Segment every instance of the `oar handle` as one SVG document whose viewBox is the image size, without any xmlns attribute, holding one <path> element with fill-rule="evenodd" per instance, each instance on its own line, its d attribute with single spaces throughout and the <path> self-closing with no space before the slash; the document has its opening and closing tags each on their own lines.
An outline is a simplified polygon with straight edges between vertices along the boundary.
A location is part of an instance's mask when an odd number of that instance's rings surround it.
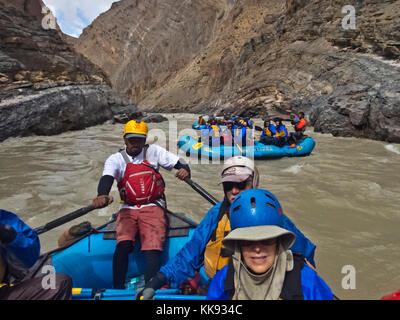
<svg viewBox="0 0 400 320">
<path fill-rule="evenodd" d="M 199 185 L 191 180 L 190 178 L 185 178 L 184 181 L 188 184 L 196 191 L 208 201 L 215 206 L 219 201 L 210 194 Z"/>
<path fill-rule="evenodd" d="M 33 229 L 35 230 L 37 234 L 41 234 L 59 226 L 75 219 L 82 216 L 95 209 L 93 205 L 89 205 L 91 206 L 84 207 L 70 213 L 66 215 L 49 222 L 46 224 L 40 227 Z"/>
</svg>

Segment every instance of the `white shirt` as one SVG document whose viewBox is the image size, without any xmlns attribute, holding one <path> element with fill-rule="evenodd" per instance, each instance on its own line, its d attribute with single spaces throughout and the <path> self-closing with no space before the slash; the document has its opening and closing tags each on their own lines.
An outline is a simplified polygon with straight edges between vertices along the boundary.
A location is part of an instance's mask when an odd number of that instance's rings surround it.
<svg viewBox="0 0 400 320">
<path fill-rule="evenodd" d="M 154 169 L 158 170 L 160 166 L 165 169 L 170 171 L 175 166 L 179 159 L 179 157 L 159 146 L 154 144 L 150 144 L 148 148 L 146 154 L 146 159 L 151 165 Z M 126 163 L 121 153 L 117 152 L 107 158 L 104 166 L 103 175 L 109 175 L 115 178 L 118 182 L 122 181 L 125 171 Z M 128 153 L 128 156 L 132 163 L 136 164 L 140 164 L 144 159 L 144 150 L 142 150 L 140 154 L 135 157 L 131 157 Z M 137 206 L 130 206 L 126 204 L 121 204 L 121 208 L 137 209 Z M 155 206 L 155 204 L 152 203 L 144 205 L 141 205 L 141 207 L 148 206 Z"/>
</svg>

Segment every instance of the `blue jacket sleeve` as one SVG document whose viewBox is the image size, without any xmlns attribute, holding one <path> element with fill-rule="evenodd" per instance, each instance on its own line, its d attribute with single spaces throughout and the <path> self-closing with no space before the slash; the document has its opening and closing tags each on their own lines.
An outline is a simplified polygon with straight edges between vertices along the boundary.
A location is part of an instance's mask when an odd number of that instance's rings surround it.
<svg viewBox="0 0 400 320">
<path fill-rule="evenodd" d="M 294 252 L 300 253 L 304 255 L 308 262 L 310 262 L 315 268 L 315 264 L 314 257 L 316 247 L 308 238 L 304 236 L 300 230 L 298 230 L 294 223 L 284 214 L 283 215 L 283 228 L 293 232 L 294 233 L 295 233 L 296 238 L 295 242 L 291 248 L 290 249 Z"/>
<path fill-rule="evenodd" d="M 227 300 L 227 297 L 224 288 L 224 283 L 227 273 L 228 265 L 227 265 L 222 268 L 222 269 L 218 271 L 212 279 L 209 287 L 208 290 L 206 299 L 209 300 Z"/>
<path fill-rule="evenodd" d="M 306 263 L 301 272 L 301 279 L 303 294 L 305 300 L 333 300 L 333 293 L 329 287 L 322 278 L 318 276 L 317 272 L 310 267 Z"/>
<path fill-rule="evenodd" d="M 17 235 L 15 239 L 11 242 L 3 246 L 6 251 L 12 253 L 16 257 L 28 268 L 32 267 L 37 260 L 40 254 L 40 242 L 37 233 L 28 226 L 14 214 L 10 212 L 0 209 L 0 223 L 5 224 L 12 226 L 15 230 Z"/>
<path fill-rule="evenodd" d="M 160 268 L 160 271 L 166 276 L 172 287 L 176 288 L 189 277 L 193 277 L 196 271 L 200 269 L 204 262 L 204 251 L 213 231 L 217 227 L 218 219 L 217 221 L 220 206 L 221 206 L 222 201 L 210 209 L 199 225 L 196 228 L 192 236 L 177 254 L 176 256 L 169 260 L 167 264 Z"/>
</svg>

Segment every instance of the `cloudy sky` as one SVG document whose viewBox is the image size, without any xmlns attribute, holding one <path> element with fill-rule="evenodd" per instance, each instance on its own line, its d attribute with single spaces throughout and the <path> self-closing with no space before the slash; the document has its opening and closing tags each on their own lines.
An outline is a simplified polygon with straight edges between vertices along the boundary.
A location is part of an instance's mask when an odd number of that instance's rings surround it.
<svg viewBox="0 0 400 320">
<path fill-rule="evenodd" d="M 108 10 L 113 2 L 116 2 L 120 0 L 43 0 L 47 7 L 53 12 L 62 31 L 67 34 L 78 38 L 83 29 L 88 25 L 100 14 Z"/>
</svg>

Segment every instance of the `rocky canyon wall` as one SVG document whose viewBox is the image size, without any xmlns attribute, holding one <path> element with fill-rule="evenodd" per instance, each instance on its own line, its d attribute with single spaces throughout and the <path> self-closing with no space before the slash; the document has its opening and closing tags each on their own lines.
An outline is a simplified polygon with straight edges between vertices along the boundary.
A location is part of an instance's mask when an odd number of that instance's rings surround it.
<svg viewBox="0 0 400 320">
<path fill-rule="evenodd" d="M 112 92 L 108 78 L 104 72 L 80 54 L 76 53 L 74 49 L 63 40 L 61 32 L 58 27 L 44 29 L 42 23 L 43 16 L 42 12 L 43 2 L 39 0 L 22 1 L 0 0 L 0 141 L 12 136 L 24 136 L 34 134 L 50 135 L 98 124 L 113 118 L 121 109 L 135 111 L 136 107 Z"/>
<path fill-rule="evenodd" d="M 399 70 L 400 46 L 400 0 L 357 0 L 350 3 L 346 0 L 214 0 L 194 1 L 123 0 L 114 4 L 109 11 L 101 15 L 82 33 L 74 48 L 104 70 L 115 90 L 128 97 L 142 109 L 169 112 L 199 112 L 228 113 L 268 116 L 304 110 L 316 130 L 343 136 L 356 136 L 395 142 L 400 142 Z M 354 17 L 355 26 L 351 26 L 349 17 Z M 355 12 L 347 10 L 350 4 Z"/>
</svg>

